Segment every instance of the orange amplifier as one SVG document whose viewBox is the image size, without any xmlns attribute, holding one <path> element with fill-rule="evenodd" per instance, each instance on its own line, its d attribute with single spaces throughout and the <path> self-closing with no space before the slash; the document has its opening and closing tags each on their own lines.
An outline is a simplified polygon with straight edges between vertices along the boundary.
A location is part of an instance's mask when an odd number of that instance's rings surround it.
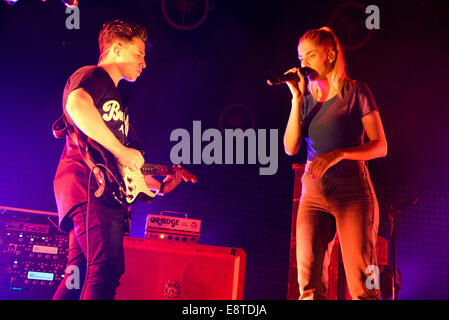
<svg viewBox="0 0 449 320">
<path fill-rule="evenodd" d="M 197 219 L 191 219 L 186 217 L 180 217 L 164 215 L 162 213 L 170 211 L 162 211 L 160 215 L 150 214 L 147 215 L 145 238 L 153 240 L 160 240 L 179 241 L 187 243 L 198 243 L 200 235 L 201 225 L 201 220 Z"/>
<path fill-rule="evenodd" d="M 116 299 L 121 300 L 237 300 L 243 299 L 246 258 L 245 250 L 238 248 L 223 247 L 171 241 L 156 241 L 140 238 L 124 237 L 125 272 L 120 281 L 120 285 L 117 289 Z"/>
</svg>

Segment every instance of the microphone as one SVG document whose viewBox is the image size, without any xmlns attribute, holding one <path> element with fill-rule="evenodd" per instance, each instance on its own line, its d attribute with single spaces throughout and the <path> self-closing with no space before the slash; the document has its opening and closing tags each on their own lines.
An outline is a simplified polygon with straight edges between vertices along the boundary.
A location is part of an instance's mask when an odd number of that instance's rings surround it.
<svg viewBox="0 0 449 320">
<path fill-rule="evenodd" d="M 279 85 L 284 83 L 289 80 L 298 79 L 300 82 L 300 78 L 299 78 L 296 73 L 290 73 L 288 74 L 284 74 L 267 80 L 267 84 L 272 85 Z M 314 70 L 310 68 L 306 67 L 304 67 L 299 70 L 301 74 L 305 77 L 306 77 L 311 74 Z"/>
</svg>

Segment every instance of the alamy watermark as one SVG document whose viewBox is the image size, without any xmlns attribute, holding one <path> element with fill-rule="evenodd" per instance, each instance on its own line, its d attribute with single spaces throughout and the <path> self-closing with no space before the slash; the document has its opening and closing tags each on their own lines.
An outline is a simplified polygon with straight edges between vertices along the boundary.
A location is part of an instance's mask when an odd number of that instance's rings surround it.
<svg viewBox="0 0 449 320">
<path fill-rule="evenodd" d="M 66 288 L 70 290 L 75 289 L 80 289 L 80 271 L 78 266 L 74 265 L 68 265 L 65 270 L 65 274 L 68 275 L 64 280 L 65 282 Z"/>
<path fill-rule="evenodd" d="M 365 25 L 368 30 L 376 29 L 380 29 L 380 11 L 378 6 L 374 5 L 370 5 L 366 7 L 365 12 L 365 13 L 370 15 L 365 19 Z"/>
<path fill-rule="evenodd" d="M 224 139 L 222 134 L 218 129 L 210 128 L 202 132 L 201 127 L 201 121 L 193 121 L 193 138 L 186 129 L 180 128 L 171 131 L 170 140 L 178 142 L 171 148 L 170 155 L 170 159 L 173 164 L 234 164 L 234 148 L 235 150 L 235 164 L 245 164 L 245 158 L 247 158 L 247 164 L 254 164 L 258 163 L 266 167 L 259 168 L 259 175 L 274 175 L 278 169 L 278 129 L 272 129 L 256 129 L 249 128 L 244 131 L 241 129 L 224 129 Z M 203 148 L 202 142 L 208 142 Z M 268 145 L 267 136 L 269 136 L 269 148 Z M 245 154 L 245 144 L 248 148 Z"/>
<path fill-rule="evenodd" d="M 378 266 L 374 265 L 370 265 L 366 268 L 365 272 L 370 275 L 366 278 L 365 284 L 366 288 L 370 290 L 375 289 L 380 289 L 380 274 Z"/>
<path fill-rule="evenodd" d="M 66 14 L 70 14 L 66 19 L 65 24 L 66 28 L 70 30 L 73 29 L 80 29 L 80 11 L 78 7 L 77 6 L 75 7 L 66 7 L 65 12 Z"/>
</svg>

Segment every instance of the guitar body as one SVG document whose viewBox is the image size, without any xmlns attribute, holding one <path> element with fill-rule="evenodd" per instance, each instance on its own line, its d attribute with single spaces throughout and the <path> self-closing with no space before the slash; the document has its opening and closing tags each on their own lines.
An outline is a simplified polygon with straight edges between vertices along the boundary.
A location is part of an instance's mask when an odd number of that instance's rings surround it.
<svg viewBox="0 0 449 320">
<path fill-rule="evenodd" d="M 108 199 L 116 201 L 122 205 L 132 205 L 137 199 L 149 203 L 157 196 L 147 186 L 143 175 L 141 171 L 132 172 L 129 168 L 120 166 L 113 155 L 99 144 L 91 139 L 88 139 L 88 152 L 91 157 L 93 162 L 101 169 L 105 177 L 106 184 L 103 196 Z"/>
<path fill-rule="evenodd" d="M 125 200 L 127 204 L 133 204 L 137 199 L 144 202 L 150 203 L 157 195 L 151 191 L 146 184 L 144 177 L 141 171 L 131 171 L 129 168 L 118 165 L 120 172 L 124 182 L 126 193 Z"/>
<path fill-rule="evenodd" d="M 132 171 L 127 167 L 122 166 L 118 163 L 113 155 L 99 144 L 90 138 L 87 141 L 87 151 L 92 161 L 102 172 L 105 178 L 101 179 L 97 178 L 97 182 L 103 180 L 105 190 L 97 195 L 98 189 L 96 193 L 97 198 L 101 194 L 108 199 L 113 199 L 123 205 L 129 206 L 137 200 L 149 203 L 155 199 L 157 195 L 149 189 L 145 181 L 144 175 L 152 175 L 165 176 L 175 174 L 172 167 L 164 165 L 144 164 L 140 170 Z M 191 181 L 193 184 L 197 182 L 197 177 L 185 169 L 178 166 L 177 170 L 181 170 L 183 181 Z"/>
</svg>

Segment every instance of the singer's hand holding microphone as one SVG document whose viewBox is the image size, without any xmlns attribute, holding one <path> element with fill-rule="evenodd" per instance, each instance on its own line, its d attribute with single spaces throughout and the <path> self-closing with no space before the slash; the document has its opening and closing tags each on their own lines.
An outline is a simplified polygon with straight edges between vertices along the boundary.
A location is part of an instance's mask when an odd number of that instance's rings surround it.
<svg viewBox="0 0 449 320">
<path fill-rule="evenodd" d="M 287 84 L 292 94 L 292 98 L 303 98 L 305 94 L 306 90 L 306 84 L 305 77 L 309 75 L 313 70 L 307 67 L 300 68 L 298 67 L 294 67 L 285 72 L 282 76 L 267 80 L 268 85 L 279 85 L 285 83 Z"/>
<path fill-rule="evenodd" d="M 306 83 L 304 75 L 300 72 L 300 68 L 296 67 L 291 69 L 284 73 L 284 75 L 292 74 L 296 74 L 297 76 L 285 81 L 285 82 L 288 86 L 291 92 L 293 100 L 294 98 L 298 99 L 298 98 L 302 100 L 305 94 Z"/>
<path fill-rule="evenodd" d="M 292 94 L 291 109 L 285 132 L 284 137 L 284 147 L 287 154 L 293 155 L 298 153 L 301 142 L 301 109 L 303 99 L 306 92 L 306 81 L 305 77 L 309 76 L 314 70 L 307 67 L 300 68 L 296 67 L 288 70 L 281 76 L 271 79 L 266 82 L 270 85 L 278 85 L 286 82 Z"/>
</svg>

